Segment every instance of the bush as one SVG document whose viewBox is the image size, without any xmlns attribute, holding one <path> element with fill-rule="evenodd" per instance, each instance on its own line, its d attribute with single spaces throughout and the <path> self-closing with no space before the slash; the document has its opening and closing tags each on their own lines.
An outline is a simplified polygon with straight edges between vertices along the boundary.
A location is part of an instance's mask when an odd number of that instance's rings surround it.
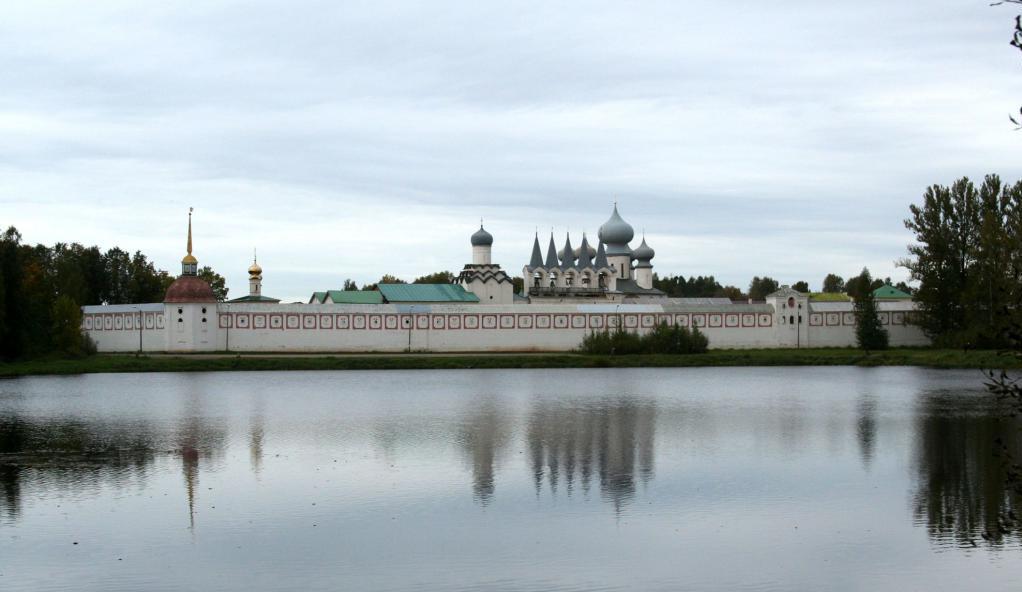
<svg viewBox="0 0 1022 592">
<path fill-rule="evenodd" d="M 613 331 L 606 329 L 585 336 L 579 349 L 581 353 L 604 355 L 653 354 L 681 354 L 704 353 L 708 348 L 708 339 L 696 327 L 691 329 L 675 324 L 662 323 L 643 336 L 618 328 Z"/>
<path fill-rule="evenodd" d="M 75 301 L 68 296 L 62 295 L 57 298 L 53 305 L 51 313 L 52 323 L 52 337 L 55 350 L 63 354 L 74 356 L 80 355 L 82 348 L 81 310 Z"/>
</svg>

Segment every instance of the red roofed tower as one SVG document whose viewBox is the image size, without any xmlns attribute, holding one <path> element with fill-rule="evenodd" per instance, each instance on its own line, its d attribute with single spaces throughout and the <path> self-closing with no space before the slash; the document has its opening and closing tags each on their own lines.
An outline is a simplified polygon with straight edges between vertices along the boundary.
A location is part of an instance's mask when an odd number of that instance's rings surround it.
<svg viewBox="0 0 1022 592">
<path fill-rule="evenodd" d="M 192 210 L 190 207 L 188 225 L 187 253 L 182 260 L 182 273 L 166 291 L 164 300 L 166 316 L 168 320 L 168 351 L 206 351 L 215 350 L 217 345 L 217 300 L 209 283 L 197 276 L 198 262 L 192 253 Z"/>
</svg>

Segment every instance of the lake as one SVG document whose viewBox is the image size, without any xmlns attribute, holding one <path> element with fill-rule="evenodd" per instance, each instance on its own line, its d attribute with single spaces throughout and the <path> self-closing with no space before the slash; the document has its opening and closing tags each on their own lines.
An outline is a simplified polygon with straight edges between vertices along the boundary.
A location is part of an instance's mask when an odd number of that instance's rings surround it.
<svg viewBox="0 0 1022 592">
<path fill-rule="evenodd" d="M 608 369 L 133 374 L 37 377 L 0 381 L 0 590 L 306 590 L 456 591 L 682 590 L 1017 590 L 1022 588 L 1022 540 L 995 535 L 999 513 L 1020 506 L 1004 494 L 1004 473 L 994 441 L 1000 437 L 1019 451 L 1019 426 L 983 388 L 980 371 L 836 367 L 806 368 Z"/>
</svg>

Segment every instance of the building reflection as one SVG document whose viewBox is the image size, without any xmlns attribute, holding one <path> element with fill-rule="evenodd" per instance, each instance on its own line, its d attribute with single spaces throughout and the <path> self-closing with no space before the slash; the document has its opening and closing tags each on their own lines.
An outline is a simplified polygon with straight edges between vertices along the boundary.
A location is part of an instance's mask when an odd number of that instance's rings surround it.
<svg viewBox="0 0 1022 592">
<path fill-rule="evenodd" d="M 921 399 L 916 422 L 916 467 L 917 487 L 912 499 L 915 522 L 925 525 L 933 542 L 966 546 L 985 542 L 997 546 L 1006 542 L 998 527 L 999 519 L 1009 512 L 1019 513 L 1022 508 L 1022 500 L 1006 488 L 1006 461 L 999 453 L 998 441 L 1004 442 L 1016 459 L 1022 457 L 1022 444 L 1019 437 L 1020 421 L 1009 417 L 992 397 L 965 397 L 952 393 L 925 394 Z M 1010 537 L 1022 539 L 1016 530 Z"/>
<path fill-rule="evenodd" d="M 495 466 L 510 440 L 511 434 L 509 425 L 510 419 L 493 396 L 488 396 L 473 402 L 472 409 L 463 418 L 458 439 L 472 468 L 473 480 L 472 486 L 474 499 L 483 505 L 489 504 L 495 492 Z"/>
<path fill-rule="evenodd" d="M 634 497 L 637 480 L 646 482 L 654 475 L 654 438 L 656 407 L 652 402 L 619 397 L 576 405 L 537 401 L 529 415 L 526 438 L 537 496 L 546 485 L 554 496 L 561 490 L 570 496 L 579 488 L 587 495 L 594 480 L 598 483 L 601 496 L 619 510 Z"/>
</svg>

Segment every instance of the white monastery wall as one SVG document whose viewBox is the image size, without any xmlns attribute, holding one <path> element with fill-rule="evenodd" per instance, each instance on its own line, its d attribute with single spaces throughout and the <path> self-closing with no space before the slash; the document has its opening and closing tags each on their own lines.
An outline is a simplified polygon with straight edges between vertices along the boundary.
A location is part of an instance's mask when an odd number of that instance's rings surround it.
<svg viewBox="0 0 1022 592">
<path fill-rule="evenodd" d="M 697 306 L 639 304 L 421 305 L 249 304 L 141 304 L 144 322 L 141 332 L 138 327 L 139 305 L 83 307 L 83 329 L 96 341 L 100 352 L 138 352 L 140 332 L 143 351 L 335 352 L 466 351 L 567 351 L 578 347 L 586 334 L 622 323 L 627 330 L 645 332 L 662 322 L 698 327 L 708 338 L 711 348 L 842 347 L 856 345 L 851 304 L 839 303 L 848 310 L 835 310 L 832 303 L 822 311 L 810 306 L 802 323 L 788 323 L 783 311 L 770 305 Z M 881 320 L 890 333 L 892 346 L 923 345 L 929 343 L 917 327 L 905 324 L 911 303 L 886 303 L 881 308 Z"/>
</svg>

